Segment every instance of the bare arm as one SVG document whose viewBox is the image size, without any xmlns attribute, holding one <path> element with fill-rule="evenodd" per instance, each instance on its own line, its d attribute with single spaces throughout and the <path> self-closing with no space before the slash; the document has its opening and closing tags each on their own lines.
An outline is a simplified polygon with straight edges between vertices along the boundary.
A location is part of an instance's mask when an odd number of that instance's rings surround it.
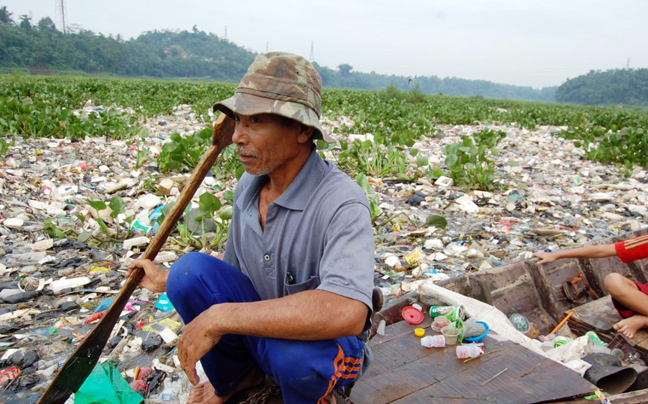
<svg viewBox="0 0 648 404">
<path fill-rule="evenodd" d="M 539 258 L 538 264 L 547 264 L 563 258 L 599 258 L 616 256 L 615 244 L 604 244 L 602 245 L 594 245 L 576 248 L 575 249 L 556 251 L 558 252 L 547 253 L 541 252 L 532 254 L 533 256 Z"/>
<path fill-rule="evenodd" d="M 198 383 L 198 377 L 195 370 L 195 363 L 218 342 L 222 335 L 229 334 L 251 335 L 260 337 L 279 338 L 298 340 L 319 340 L 359 334 L 362 330 L 369 310 L 366 305 L 358 301 L 326 291 L 318 290 L 310 290 L 280 298 L 248 303 L 227 303 L 214 305 L 197 317 L 183 328 L 182 336 L 178 342 L 178 355 L 182 366 L 192 383 Z"/>
<path fill-rule="evenodd" d="M 182 365 L 190 380 L 194 384 L 198 382 L 195 366 L 196 362 L 218 342 L 222 335 L 229 334 L 252 335 L 262 337 L 302 340 L 316 340 L 337 338 L 343 336 L 361 334 L 368 312 L 367 306 L 362 302 L 322 290 L 309 290 L 280 298 L 248 303 L 226 303 L 214 305 L 197 317 L 183 328 L 182 336 L 178 342 L 178 355 Z M 130 271 L 136 267 L 144 268 L 145 274 L 141 285 L 152 292 L 165 292 L 168 272 L 159 265 L 149 260 L 134 260 L 129 267 Z"/>
</svg>

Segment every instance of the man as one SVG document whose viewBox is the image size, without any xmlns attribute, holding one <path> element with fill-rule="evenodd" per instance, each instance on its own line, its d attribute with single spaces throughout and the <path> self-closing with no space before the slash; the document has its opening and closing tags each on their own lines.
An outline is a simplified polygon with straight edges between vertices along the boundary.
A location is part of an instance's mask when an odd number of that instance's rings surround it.
<svg viewBox="0 0 648 404">
<path fill-rule="evenodd" d="M 627 278 L 618 273 L 609 273 L 604 280 L 604 286 L 612 298 L 612 302 L 623 319 L 613 326 L 615 330 L 622 333 L 629 338 L 633 338 L 639 329 L 648 327 L 648 286 Z M 574 249 L 547 253 L 534 253 L 533 256 L 539 258 L 538 264 L 546 264 L 562 258 L 599 258 L 617 256 L 625 263 L 641 259 L 648 258 L 648 235 L 612 244 L 586 246 Z"/>
<path fill-rule="evenodd" d="M 334 403 L 333 391 L 353 383 L 370 360 L 370 351 L 359 335 L 368 329 L 371 311 L 374 255 L 373 235 L 367 196 L 350 178 L 319 157 L 313 139 L 329 140 L 319 122 L 321 103 L 321 78 L 310 63 L 302 57 L 285 53 L 273 52 L 257 56 L 232 97 L 215 104 L 214 109 L 225 113 L 237 122 L 233 140 L 246 171 L 236 189 L 230 231 L 223 260 L 199 253 L 189 253 L 180 258 L 168 272 L 149 261 L 135 260 L 130 268 L 141 267 L 146 271 L 141 285 L 154 292 L 166 291 L 186 325 L 178 342 L 178 356 L 182 367 L 193 384 L 200 382 L 194 366 L 199 359 L 209 380 L 193 389 L 190 402 L 223 403 L 241 389 L 261 383 L 267 374 L 280 385 L 286 403 Z"/>
</svg>

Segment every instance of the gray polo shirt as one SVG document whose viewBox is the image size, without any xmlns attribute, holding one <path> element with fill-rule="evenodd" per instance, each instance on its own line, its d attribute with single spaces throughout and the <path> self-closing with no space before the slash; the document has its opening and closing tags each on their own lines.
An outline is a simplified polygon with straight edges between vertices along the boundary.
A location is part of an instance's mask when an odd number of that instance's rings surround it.
<svg viewBox="0 0 648 404">
<path fill-rule="evenodd" d="M 305 290 L 318 289 L 324 290 L 363 302 L 371 309 L 371 296 L 373 285 L 374 261 L 374 241 L 369 208 L 365 193 L 356 183 L 330 163 L 324 160 L 313 150 L 306 163 L 284 193 L 268 206 L 265 231 L 260 226 L 259 200 L 260 190 L 268 180 L 268 176 L 253 176 L 246 173 L 241 177 L 235 193 L 233 215 L 224 260 L 239 269 L 250 278 L 261 299 L 278 298 Z"/>
</svg>

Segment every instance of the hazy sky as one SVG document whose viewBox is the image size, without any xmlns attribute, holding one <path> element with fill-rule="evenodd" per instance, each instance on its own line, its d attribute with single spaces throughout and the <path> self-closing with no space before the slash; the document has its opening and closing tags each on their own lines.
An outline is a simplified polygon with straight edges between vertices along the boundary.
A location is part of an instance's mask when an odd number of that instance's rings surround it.
<svg viewBox="0 0 648 404">
<path fill-rule="evenodd" d="M 66 25 L 79 27 L 107 35 L 120 33 L 125 40 L 151 30 L 191 30 L 195 24 L 199 30 L 214 33 L 252 51 L 280 50 L 300 54 L 330 68 L 347 62 L 355 71 L 414 76 L 456 77 L 535 87 L 558 86 L 566 80 L 594 70 L 648 67 L 648 0 L 321 0 L 241 0 L 237 1 L 159 0 L 64 0 Z M 3 0 L 0 6 L 6 6 L 17 22 L 22 14 L 31 15 L 33 23 L 48 15 L 61 28 L 60 0 Z"/>
</svg>

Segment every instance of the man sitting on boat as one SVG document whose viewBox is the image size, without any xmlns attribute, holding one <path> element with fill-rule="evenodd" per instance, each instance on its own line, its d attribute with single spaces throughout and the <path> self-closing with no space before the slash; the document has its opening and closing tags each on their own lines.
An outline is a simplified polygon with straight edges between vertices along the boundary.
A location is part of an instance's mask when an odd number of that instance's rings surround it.
<svg viewBox="0 0 648 404">
<path fill-rule="evenodd" d="M 632 339 L 638 330 L 648 326 L 648 284 L 643 284 L 627 278 L 619 273 L 609 273 L 604 280 L 604 286 L 612 298 L 613 304 L 623 319 L 614 325 L 614 329 Z M 648 258 L 648 235 L 638 237 L 613 244 L 592 245 L 579 248 L 548 253 L 544 252 L 535 253 L 532 255 L 540 259 L 539 264 L 547 264 L 562 258 L 601 258 L 617 256 L 625 263 Z"/>
<path fill-rule="evenodd" d="M 246 172 L 238 182 L 233 204 L 233 215 L 223 260 L 201 253 L 185 254 L 167 271 L 148 260 L 135 260 L 130 266 L 145 269 L 142 286 L 157 293 L 165 291 L 186 324 L 177 345 L 179 362 L 192 383 L 197 384 L 196 362 L 200 360 L 209 381 L 196 385 L 188 403 L 222 404 L 240 389 L 262 383 L 267 375 L 280 384 L 285 403 L 335 403 L 333 391 L 352 385 L 370 359 L 370 351 L 361 335 L 369 328 L 372 303 L 374 254 L 373 235 L 368 201 L 364 192 L 353 180 L 320 157 L 315 148 L 314 139 L 328 139 L 319 122 L 321 103 L 321 77 L 304 57 L 278 52 L 258 55 L 232 97 L 215 104 L 214 109 L 221 111 L 237 121 L 232 139 Z"/>
</svg>

